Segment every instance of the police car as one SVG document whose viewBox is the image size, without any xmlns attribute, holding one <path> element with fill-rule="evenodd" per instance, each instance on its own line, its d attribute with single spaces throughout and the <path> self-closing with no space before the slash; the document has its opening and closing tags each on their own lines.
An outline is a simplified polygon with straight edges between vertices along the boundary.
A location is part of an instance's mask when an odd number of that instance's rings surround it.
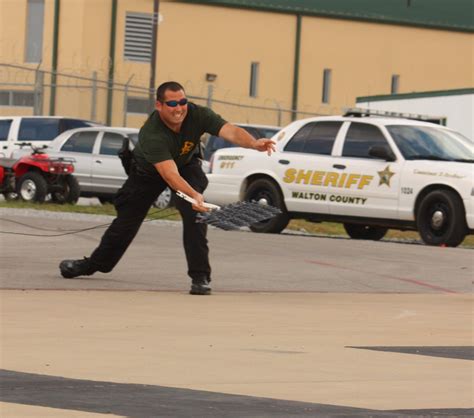
<svg viewBox="0 0 474 418">
<path fill-rule="evenodd" d="M 342 116 L 318 117 L 295 121 L 274 136 L 277 151 L 270 156 L 253 150 L 238 148 L 221 149 L 214 154 L 205 197 L 207 201 L 221 205 L 241 200 L 247 200 L 277 206 L 283 213 L 269 221 L 255 224 L 250 228 L 255 232 L 280 233 L 292 218 L 303 218 L 314 222 L 326 221 L 341 222 L 349 236 L 355 239 L 381 240 L 389 229 L 417 230 L 425 243 L 432 245 L 458 246 L 468 233 L 474 233 L 474 157 L 472 140 L 440 125 L 413 119 L 375 116 L 369 113 L 355 111 Z"/>
</svg>

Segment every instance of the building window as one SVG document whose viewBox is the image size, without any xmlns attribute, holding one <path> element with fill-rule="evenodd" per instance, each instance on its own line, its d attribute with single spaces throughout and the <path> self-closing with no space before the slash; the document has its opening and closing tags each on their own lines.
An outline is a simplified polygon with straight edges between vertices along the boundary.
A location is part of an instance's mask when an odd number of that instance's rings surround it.
<svg viewBox="0 0 474 418">
<path fill-rule="evenodd" d="M 258 93 L 259 70 L 259 63 L 257 62 L 253 62 L 251 63 L 250 82 L 250 86 L 249 93 L 250 97 L 257 97 Z"/>
<path fill-rule="evenodd" d="M 10 92 L 6 91 L 0 91 L 0 106 L 10 106 Z"/>
<path fill-rule="evenodd" d="M 331 76 L 332 70 L 330 69 L 324 69 L 323 74 L 322 98 L 322 103 L 329 103 L 330 99 L 330 92 Z"/>
<path fill-rule="evenodd" d="M 6 106 L 29 107 L 34 107 L 34 92 L 22 91 L 0 91 L 0 106 Z"/>
<path fill-rule="evenodd" d="M 150 104 L 150 100 L 147 98 L 131 97 L 127 97 L 127 104 L 126 109 L 127 113 L 133 113 L 146 114 L 151 113 Z"/>
<path fill-rule="evenodd" d="M 395 74 L 396 75 L 392 75 L 391 82 L 391 94 L 397 94 L 399 91 L 399 82 L 400 76 Z"/>
<path fill-rule="evenodd" d="M 42 61 L 43 35 L 44 21 L 44 0 L 28 0 L 27 17 L 27 29 L 25 51 L 25 61 L 27 62 L 38 63 Z"/>
<path fill-rule="evenodd" d="M 153 16 L 152 14 L 128 12 L 126 14 L 125 33 L 124 58 L 127 60 L 143 62 L 151 62 L 152 48 Z"/>
</svg>

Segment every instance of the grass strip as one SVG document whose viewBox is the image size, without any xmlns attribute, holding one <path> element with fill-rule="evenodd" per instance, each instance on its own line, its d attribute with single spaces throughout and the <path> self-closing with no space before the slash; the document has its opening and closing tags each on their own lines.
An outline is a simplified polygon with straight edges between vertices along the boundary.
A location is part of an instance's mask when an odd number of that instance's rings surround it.
<svg viewBox="0 0 474 418">
<path fill-rule="evenodd" d="M 32 203 L 21 201 L 1 201 L 0 208 L 30 209 L 47 211 L 102 215 L 108 215 L 115 216 L 116 212 L 112 204 L 82 205 L 65 204 L 61 205 L 53 203 Z M 342 223 L 335 223 L 327 222 L 315 223 L 300 219 L 292 219 L 288 225 L 288 229 L 305 233 L 327 236 L 342 236 L 347 237 Z M 163 210 L 151 208 L 147 217 L 151 219 L 163 219 L 180 221 L 181 217 L 175 208 L 170 208 Z M 384 239 L 406 241 L 421 241 L 419 234 L 415 231 L 402 231 L 390 229 Z M 468 248 L 474 248 L 474 235 L 468 235 L 460 246 Z"/>
</svg>

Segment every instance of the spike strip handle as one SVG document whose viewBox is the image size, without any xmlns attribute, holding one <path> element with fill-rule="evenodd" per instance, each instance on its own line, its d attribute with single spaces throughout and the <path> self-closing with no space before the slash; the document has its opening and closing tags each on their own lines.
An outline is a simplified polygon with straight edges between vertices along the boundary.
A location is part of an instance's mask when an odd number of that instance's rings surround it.
<svg viewBox="0 0 474 418">
<path fill-rule="evenodd" d="M 190 203 L 195 204 L 197 203 L 195 199 L 191 198 L 191 197 L 180 191 L 176 191 L 176 195 Z M 220 206 L 205 202 L 204 202 L 202 206 L 211 210 L 218 210 L 222 208 Z"/>
</svg>

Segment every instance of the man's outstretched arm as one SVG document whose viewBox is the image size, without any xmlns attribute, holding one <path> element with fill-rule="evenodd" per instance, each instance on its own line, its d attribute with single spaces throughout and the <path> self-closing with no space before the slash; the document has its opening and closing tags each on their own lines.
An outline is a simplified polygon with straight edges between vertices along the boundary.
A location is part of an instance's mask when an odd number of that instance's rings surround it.
<svg viewBox="0 0 474 418">
<path fill-rule="evenodd" d="M 179 173 L 176 163 L 172 160 L 165 160 L 154 165 L 156 169 L 160 175 L 171 188 L 176 191 L 180 191 L 191 197 L 196 200 L 197 204 L 193 204 L 193 209 L 202 212 L 208 211 L 208 209 L 203 206 L 204 200 L 203 196 L 194 189 L 189 184 Z"/>
<path fill-rule="evenodd" d="M 244 129 L 240 127 L 234 125 L 230 123 L 226 123 L 219 131 L 219 136 L 230 142 L 235 144 L 238 146 L 251 149 L 254 149 L 261 152 L 267 152 L 269 156 L 273 152 L 275 152 L 275 142 L 270 139 L 262 138 L 257 140 Z"/>
</svg>

